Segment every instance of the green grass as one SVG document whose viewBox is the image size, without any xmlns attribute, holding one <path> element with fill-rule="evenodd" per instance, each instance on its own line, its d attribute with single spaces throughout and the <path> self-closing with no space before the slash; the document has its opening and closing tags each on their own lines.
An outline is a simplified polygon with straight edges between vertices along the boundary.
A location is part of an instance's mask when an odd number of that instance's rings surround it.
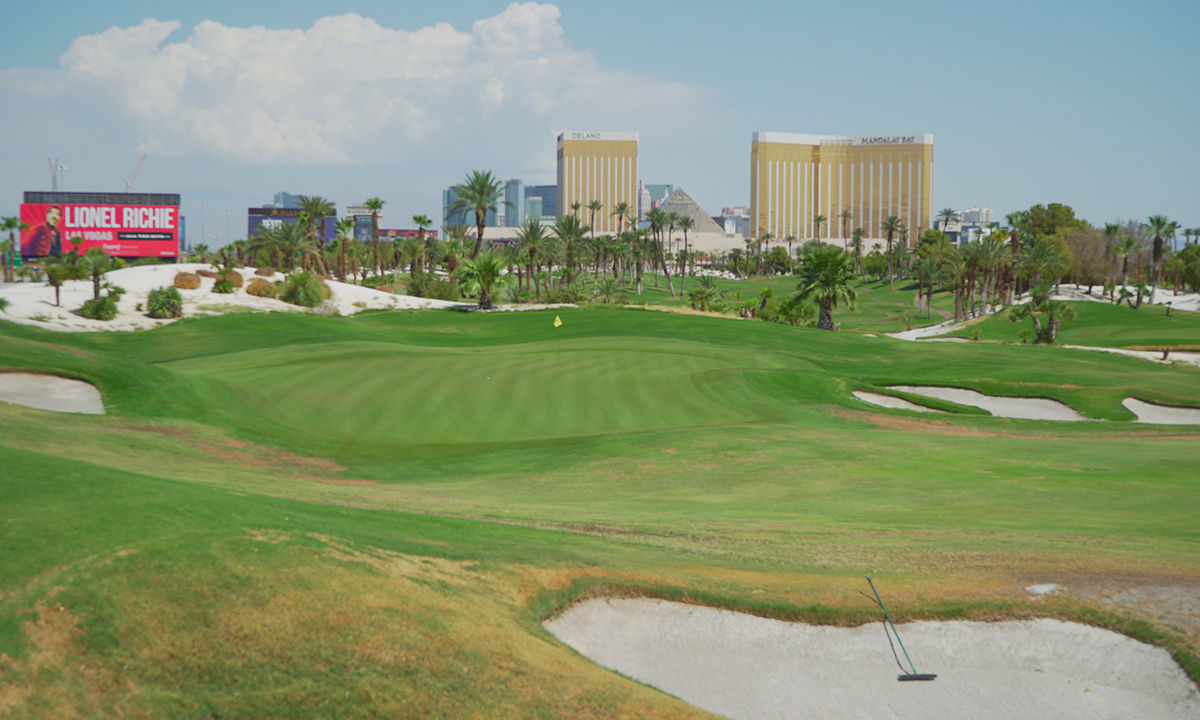
<svg viewBox="0 0 1200 720">
<path fill-rule="evenodd" d="M 857 593 L 864 573 L 887 579 L 901 617 L 989 617 L 1049 614 L 1111 626 L 1170 648 L 1194 677 L 1200 676 L 1195 636 L 1153 616 L 1128 620 L 1084 599 L 1036 605 L 1020 589 L 1035 582 L 1144 577 L 1151 583 L 1190 583 L 1200 572 L 1200 524 L 1194 503 L 1200 429 L 1136 425 L 1119 401 L 1128 396 L 1200 407 L 1200 370 L 1061 348 L 984 343 L 922 344 L 869 336 L 912 290 L 862 289 L 857 332 L 830 333 L 767 323 L 603 307 L 523 313 L 369 312 L 350 319 L 286 313 L 198 318 L 142 333 L 57 334 L 0 322 L 0 367 L 54 372 L 95 382 L 110 409 L 106 416 L 61 415 L 0 404 L 0 684 L 0 709 L 18 717 L 97 716 L 697 717 L 695 710 L 595 668 L 549 639 L 536 620 L 573 600 L 597 593 L 648 594 L 815 622 L 861 622 L 874 612 Z M 875 409 L 850 397 L 853 389 L 880 391 L 897 384 L 932 384 L 1055 398 L 1104 423 L 1058 423 L 998 419 L 972 412 L 934 417 Z"/>
<path fill-rule="evenodd" d="M 1074 316 L 1063 321 L 1058 340 L 1058 344 L 1069 344 L 1120 348 L 1200 350 L 1200 313 L 1173 310 L 1168 318 L 1164 306 L 1146 305 L 1136 309 L 1123 305 L 1094 302 L 1070 302 Z M 1003 311 L 961 330 L 946 335 L 953 337 L 972 337 L 978 329 L 979 340 L 1022 343 L 1021 331 L 1026 331 L 1032 337 L 1032 321 L 1011 322 L 1010 311 Z"/>
<path fill-rule="evenodd" d="M 854 309 L 842 306 L 834 310 L 835 322 L 841 326 L 841 330 L 866 333 L 889 333 L 938 323 L 953 315 L 954 303 L 952 294 L 945 292 L 935 292 L 933 298 L 934 312 L 929 318 L 912 303 L 918 286 L 914 281 L 907 279 L 897 280 L 895 291 L 884 281 L 858 279 L 852 285 L 858 295 Z M 730 301 L 759 300 L 763 289 L 769 289 L 775 301 L 781 301 L 797 292 L 798 277 L 775 276 L 760 278 L 730 279 L 718 278 L 714 282 Z M 679 277 L 672 277 L 676 294 L 672 298 L 661 276 L 659 287 L 654 287 L 653 275 L 647 274 L 644 280 L 644 291 L 641 297 L 628 292 L 625 297 L 627 303 L 657 306 L 685 306 L 689 303 L 680 291 Z M 689 277 L 687 287 L 693 286 L 697 279 Z"/>
</svg>

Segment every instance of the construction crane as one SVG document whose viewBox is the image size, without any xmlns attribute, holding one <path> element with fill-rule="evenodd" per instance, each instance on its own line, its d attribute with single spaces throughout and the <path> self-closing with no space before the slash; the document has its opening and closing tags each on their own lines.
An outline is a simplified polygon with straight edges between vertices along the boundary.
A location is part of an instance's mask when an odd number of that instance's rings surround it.
<svg viewBox="0 0 1200 720">
<path fill-rule="evenodd" d="M 128 193 L 140 170 L 146 158 L 146 153 L 143 153 L 133 172 L 128 180 L 124 182 L 125 193 Z"/>
<path fill-rule="evenodd" d="M 59 191 L 60 178 L 64 177 L 67 169 L 57 158 L 51 158 L 47 157 L 52 185 L 52 191 Z"/>
</svg>

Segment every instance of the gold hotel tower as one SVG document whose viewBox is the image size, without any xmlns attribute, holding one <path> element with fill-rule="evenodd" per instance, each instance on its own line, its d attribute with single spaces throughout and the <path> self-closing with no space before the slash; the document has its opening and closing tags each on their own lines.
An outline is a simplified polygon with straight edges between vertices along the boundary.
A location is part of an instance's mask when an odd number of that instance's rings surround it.
<svg viewBox="0 0 1200 720">
<path fill-rule="evenodd" d="M 638 133 L 598 132 L 563 132 L 557 137 L 557 181 L 558 213 L 560 217 L 571 213 L 573 204 L 577 202 L 581 205 L 579 219 L 585 223 L 592 222 L 593 214 L 585 207 L 594 200 L 600 200 L 604 207 L 594 214 L 595 232 L 615 232 L 618 226 L 616 218 L 611 215 L 617 203 L 624 201 L 636 214 L 637 204 L 637 176 Z"/>
<path fill-rule="evenodd" d="M 907 229 L 909 242 L 915 244 L 921 232 L 931 227 L 933 155 L 933 134 L 870 136 L 835 136 L 755 131 L 751 149 L 751 174 L 752 230 L 757 238 L 768 232 L 777 240 L 792 236 L 802 241 L 818 237 L 815 219 L 819 214 L 825 218 L 819 229 L 819 239 L 845 244 L 854 228 L 861 227 L 867 238 L 882 238 L 881 225 L 888 216 L 897 215 Z M 852 215 L 847 223 L 840 216 L 847 209 Z"/>
</svg>

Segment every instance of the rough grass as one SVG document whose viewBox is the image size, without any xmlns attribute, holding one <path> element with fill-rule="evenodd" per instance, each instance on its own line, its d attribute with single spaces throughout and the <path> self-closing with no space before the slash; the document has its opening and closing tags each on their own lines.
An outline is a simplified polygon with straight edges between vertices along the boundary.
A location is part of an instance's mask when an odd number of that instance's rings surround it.
<svg viewBox="0 0 1200 720">
<path fill-rule="evenodd" d="M 144 333 L 65 335 L 0 323 L 0 367 L 50 371 L 98 384 L 110 409 L 106 416 L 71 416 L 0 405 L 0 712 L 19 717 L 90 716 L 703 717 L 680 703 L 592 666 L 548 637 L 536 620 L 581 597 L 599 593 L 646 594 L 813 622 L 857 623 L 872 619 L 870 604 L 858 595 L 865 573 L 884 579 L 901 617 L 1066 616 L 1108 626 L 1170 648 L 1196 678 L 1200 628 L 1173 627 L 1156 614 L 1120 614 L 1093 597 L 1029 600 L 1022 588 L 1035 582 L 1195 586 L 1200 570 L 1195 471 L 1200 430 L 1130 424 L 1119 400 L 1126 395 L 1200 405 L 1200 372 L 1093 353 L 984 343 L 927 345 L 766 324 L 615 309 L 515 313 L 368 313 L 354 319 L 277 314 L 207 317 Z M 933 418 L 863 407 L 849 392 L 901 383 L 955 385 L 997 394 L 1054 396 L 1104 423 L 1049 423 L 953 414 Z"/>
<path fill-rule="evenodd" d="M 1063 321 L 1058 343 L 1090 346 L 1147 349 L 1200 350 L 1200 313 L 1173 310 L 1167 317 L 1165 308 L 1159 305 L 1144 305 L 1139 309 L 1105 303 L 1083 301 L 1068 303 L 1075 315 Z M 972 337 L 977 329 L 980 339 L 1012 343 L 1022 343 L 1021 331 L 1027 331 L 1032 338 L 1032 321 L 1010 322 L 1010 311 L 1004 311 L 972 325 L 968 328 L 947 334 L 948 337 Z"/>
</svg>

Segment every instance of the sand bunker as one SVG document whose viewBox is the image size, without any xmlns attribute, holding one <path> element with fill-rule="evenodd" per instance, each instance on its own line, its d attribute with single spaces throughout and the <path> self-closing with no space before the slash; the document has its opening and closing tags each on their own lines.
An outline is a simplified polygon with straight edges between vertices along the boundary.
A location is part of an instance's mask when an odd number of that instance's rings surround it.
<svg viewBox="0 0 1200 720">
<path fill-rule="evenodd" d="M 853 391 L 854 397 L 869 403 L 879 406 L 892 409 L 899 409 L 931 413 L 942 412 L 935 409 L 919 405 L 900 398 L 896 397 L 863 391 Z"/>
<path fill-rule="evenodd" d="M 1055 620 L 990 623 L 954 621 L 900 624 L 899 632 L 918 670 L 939 675 L 932 683 L 901 683 L 880 622 L 852 629 L 789 623 L 714 609 L 646 599 L 587 601 L 546 624 L 547 629 L 563 642 L 598 663 L 674 695 L 698 707 L 733 718 L 972 718 L 976 720 L 1022 718 L 1140 718 L 1179 719 L 1200 717 L 1200 693 L 1167 652 L 1109 631 Z"/>
<path fill-rule="evenodd" d="M 1125 407 L 1137 415 L 1137 421 L 1150 424 L 1183 424 L 1200 425 L 1200 409 L 1171 407 L 1148 403 L 1128 396 L 1121 402 Z"/>
<path fill-rule="evenodd" d="M 914 386 L 891 386 L 892 389 L 979 407 L 998 417 L 1062 421 L 1085 421 L 1090 419 L 1081 415 L 1065 404 L 1052 400 L 1036 398 L 1021 398 L 989 396 L 975 391 L 958 388 Z"/>
<path fill-rule="evenodd" d="M 17 404 L 44 410 L 63 412 L 91 414 L 104 414 L 104 408 L 100 392 L 96 387 L 86 382 L 49 375 L 21 373 L 0 373 L 0 401 Z"/>
</svg>

